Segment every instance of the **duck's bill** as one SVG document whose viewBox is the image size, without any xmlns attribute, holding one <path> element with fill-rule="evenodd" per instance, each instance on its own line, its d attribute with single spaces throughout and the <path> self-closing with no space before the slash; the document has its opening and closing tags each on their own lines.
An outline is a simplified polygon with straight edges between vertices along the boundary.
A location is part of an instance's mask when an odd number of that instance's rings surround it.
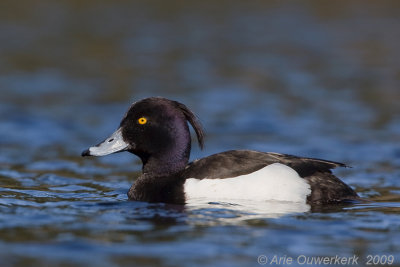
<svg viewBox="0 0 400 267">
<path fill-rule="evenodd" d="M 86 150 L 82 152 L 82 156 L 103 156 L 111 154 L 128 150 L 129 144 L 124 141 L 122 135 L 121 128 L 118 129 L 118 130 L 114 132 L 111 136 L 102 142 L 95 146 L 91 147 Z"/>
</svg>

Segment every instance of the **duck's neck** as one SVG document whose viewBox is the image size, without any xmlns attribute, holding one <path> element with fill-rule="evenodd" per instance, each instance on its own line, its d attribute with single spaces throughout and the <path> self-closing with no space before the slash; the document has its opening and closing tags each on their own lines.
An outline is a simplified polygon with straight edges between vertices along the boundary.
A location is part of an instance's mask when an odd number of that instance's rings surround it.
<svg viewBox="0 0 400 267">
<path fill-rule="evenodd" d="M 153 155 L 140 155 L 143 164 L 142 171 L 147 176 L 151 177 L 168 176 L 172 176 L 184 170 L 188 163 L 190 155 L 191 146 L 190 141 L 188 142 L 177 143 L 173 144 L 173 149 L 167 149 L 163 151 L 162 150 L 152 154 Z"/>
<path fill-rule="evenodd" d="M 143 163 L 143 171 L 142 175 L 138 177 L 128 192 L 129 199 L 150 202 L 160 202 L 180 204 L 185 203 L 185 198 L 183 190 L 183 185 L 185 180 L 182 174 L 186 167 L 189 159 L 190 149 L 190 145 L 183 151 L 177 152 L 173 154 L 169 154 L 168 156 L 159 156 L 147 157 L 141 156 Z"/>
<path fill-rule="evenodd" d="M 174 155 L 172 156 L 168 156 L 160 158 L 161 157 L 150 157 L 147 161 L 143 162 L 142 173 L 153 177 L 166 176 L 170 176 L 179 173 L 184 170 L 188 163 L 189 157 L 187 156 L 178 156 Z"/>
</svg>

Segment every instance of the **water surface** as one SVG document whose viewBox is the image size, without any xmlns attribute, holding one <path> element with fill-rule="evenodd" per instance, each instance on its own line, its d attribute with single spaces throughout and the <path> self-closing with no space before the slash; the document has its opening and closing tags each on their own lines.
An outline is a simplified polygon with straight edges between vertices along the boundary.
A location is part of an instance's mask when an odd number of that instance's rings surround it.
<svg viewBox="0 0 400 267">
<path fill-rule="evenodd" d="M 399 52 L 400 4 L 396 1 L 348 1 L 295 3 L 264 1 L 242 2 L 120 1 L 41 1 L 4 1 L 0 10 L 0 120 L 0 259 L 4 266 L 259 266 L 256 259 L 262 254 L 270 259 L 274 256 L 359 256 L 359 266 L 366 265 L 368 255 L 395 256 L 394 265 L 400 265 L 400 93 Z M 122 116 L 132 102 L 144 97 L 157 95 L 175 99 L 188 105 L 200 118 L 207 133 L 205 150 L 201 151 L 193 144 L 192 159 L 230 149 L 253 149 L 329 159 L 349 164 L 352 168 L 338 169 L 334 172 L 370 202 L 308 210 L 279 203 L 270 207 L 252 203 L 212 203 L 200 206 L 181 206 L 127 201 L 126 193 L 141 169 L 138 159 L 126 153 L 100 158 L 80 158 L 81 151 L 105 138 L 116 129 Z"/>
</svg>

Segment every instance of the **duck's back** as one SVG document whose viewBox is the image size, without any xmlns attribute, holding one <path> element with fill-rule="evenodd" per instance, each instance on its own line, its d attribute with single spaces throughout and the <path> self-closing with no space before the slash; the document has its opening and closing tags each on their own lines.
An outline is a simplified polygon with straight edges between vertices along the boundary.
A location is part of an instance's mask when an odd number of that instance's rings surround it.
<svg viewBox="0 0 400 267">
<path fill-rule="evenodd" d="M 195 161 L 188 165 L 183 175 L 187 180 L 185 184 L 187 188 L 194 188 L 195 183 L 199 191 L 201 186 L 210 185 L 214 188 L 227 186 L 225 192 L 231 191 L 238 196 L 249 188 L 255 192 L 264 190 L 265 194 L 278 194 L 280 191 L 283 194 L 299 194 L 304 195 L 306 191 L 306 187 L 311 188 L 305 196 L 305 202 L 312 204 L 318 204 L 335 203 L 357 199 L 358 195 L 348 186 L 338 178 L 332 174 L 331 169 L 338 167 L 346 167 L 341 163 L 311 158 L 306 158 L 283 154 L 252 151 L 248 150 L 234 150 L 212 155 Z M 263 186 L 263 182 L 270 188 L 258 188 Z M 286 199 L 299 199 L 295 195 Z M 235 191 L 231 188 L 236 180 Z M 293 179 L 296 174 L 299 179 Z M 200 183 L 196 180 L 205 180 Z M 262 174 L 266 177 L 263 181 Z M 276 197 L 277 201 L 282 198 Z M 246 180 L 248 185 L 246 188 Z M 265 199 L 269 199 L 268 195 Z M 225 185 L 223 180 L 226 180 Z"/>
</svg>

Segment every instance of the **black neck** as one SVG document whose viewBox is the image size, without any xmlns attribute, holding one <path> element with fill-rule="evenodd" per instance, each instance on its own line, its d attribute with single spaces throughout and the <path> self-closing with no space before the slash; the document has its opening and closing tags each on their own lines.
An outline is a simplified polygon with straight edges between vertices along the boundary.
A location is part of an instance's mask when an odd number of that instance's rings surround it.
<svg viewBox="0 0 400 267">
<path fill-rule="evenodd" d="M 185 169 L 186 166 L 188 162 L 188 158 L 184 157 L 171 157 L 159 158 L 151 157 L 145 162 L 147 163 L 143 162 L 142 172 L 148 175 L 153 177 L 166 176 L 170 176 L 180 172 Z"/>
<path fill-rule="evenodd" d="M 167 176 L 171 176 L 184 170 L 187 165 L 189 161 L 191 146 L 190 139 L 188 140 L 183 140 L 174 143 L 169 147 L 163 150 L 158 151 L 152 154 L 144 153 L 136 153 L 141 158 L 143 165 L 142 170 L 143 174 L 145 174 L 150 177 Z"/>
</svg>

